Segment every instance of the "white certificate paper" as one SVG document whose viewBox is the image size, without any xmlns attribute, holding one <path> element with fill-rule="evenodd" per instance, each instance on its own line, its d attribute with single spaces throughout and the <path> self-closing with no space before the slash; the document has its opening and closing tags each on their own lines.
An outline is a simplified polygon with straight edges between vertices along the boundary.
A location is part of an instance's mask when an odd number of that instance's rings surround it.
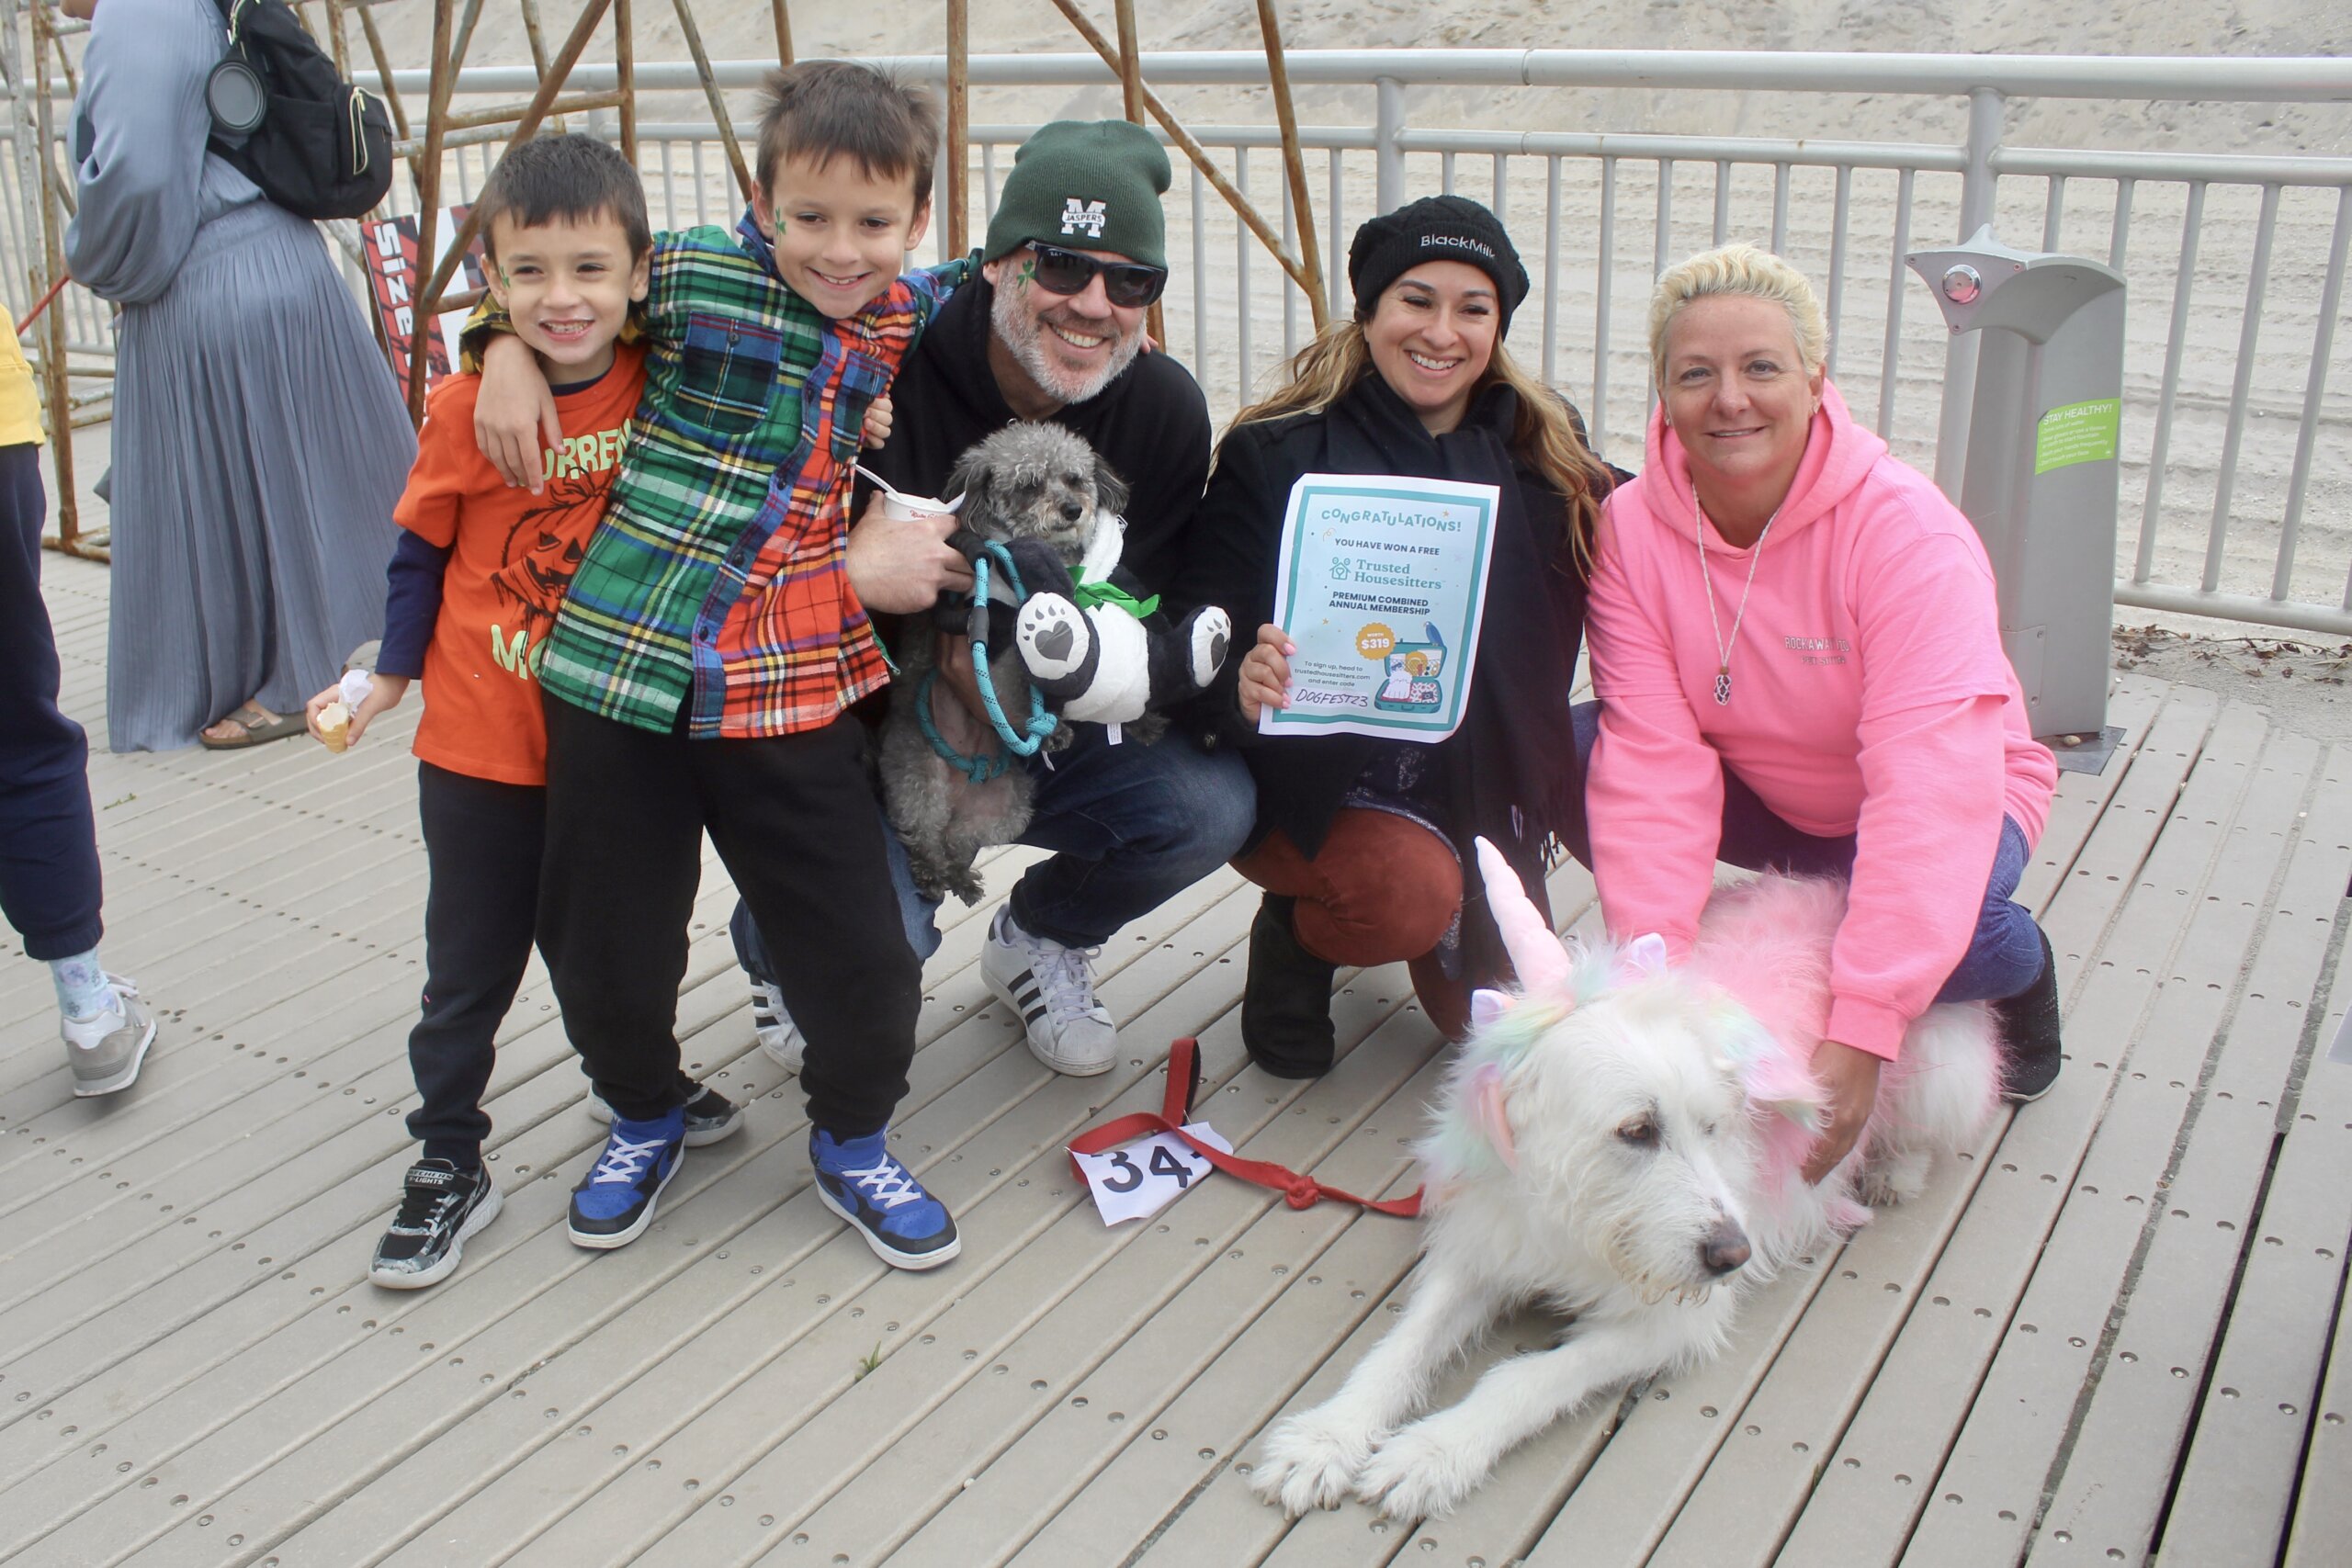
<svg viewBox="0 0 2352 1568">
<path fill-rule="evenodd" d="M 1309 474 L 1294 484 L 1285 517 L 1276 585 L 1275 618 L 1295 646 L 1290 707 L 1263 709 L 1259 726 L 1262 733 L 1355 733 L 1430 744 L 1454 732 L 1467 706 L 1499 492 L 1496 486 L 1407 477 Z"/>
</svg>

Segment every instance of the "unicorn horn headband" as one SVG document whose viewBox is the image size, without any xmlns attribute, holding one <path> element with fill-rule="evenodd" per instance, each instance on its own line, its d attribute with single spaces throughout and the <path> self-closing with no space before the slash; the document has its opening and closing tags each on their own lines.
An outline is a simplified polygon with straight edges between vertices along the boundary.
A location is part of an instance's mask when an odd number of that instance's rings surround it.
<svg viewBox="0 0 2352 1568">
<path fill-rule="evenodd" d="M 1474 844 L 1490 909 L 1523 993 L 1566 984 L 1570 975 L 1570 961 L 1549 923 L 1528 897 L 1520 880 L 1501 852 L 1483 836 Z"/>
</svg>

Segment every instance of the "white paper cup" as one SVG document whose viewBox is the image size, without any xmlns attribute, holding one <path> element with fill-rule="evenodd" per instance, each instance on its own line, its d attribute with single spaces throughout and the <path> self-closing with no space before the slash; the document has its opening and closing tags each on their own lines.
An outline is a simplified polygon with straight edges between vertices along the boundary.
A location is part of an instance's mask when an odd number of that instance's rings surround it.
<svg viewBox="0 0 2352 1568">
<path fill-rule="evenodd" d="M 945 504 L 932 498 L 905 495 L 886 491 L 882 495 L 883 516 L 891 520 L 910 521 L 927 516 L 944 514 L 949 511 Z"/>
</svg>

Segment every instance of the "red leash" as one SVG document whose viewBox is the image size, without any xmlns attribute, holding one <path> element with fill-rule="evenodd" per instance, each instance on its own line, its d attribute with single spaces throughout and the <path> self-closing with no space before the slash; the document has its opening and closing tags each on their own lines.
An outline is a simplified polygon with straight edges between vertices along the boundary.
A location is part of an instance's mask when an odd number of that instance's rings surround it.
<svg viewBox="0 0 2352 1568">
<path fill-rule="evenodd" d="M 1223 1152 L 1193 1137 L 1182 1130 L 1201 1080 L 1196 1039 L 1183 1036 L 1171 1042 L 1168 1067 L 1168 1088 L 1161 1112 L 1133 1112 L 1084 1133 L 1067 1146 L 1072 1154 L 1095 1155 L 1155 1134 L 1170 1134 L 1218 1169 L 1282 1194 L 1290 1208 L 1303 1210 L 1326 1198 L 1350 1202 L 1374 1212 L 1403 1217 L 1417 1216 L 1423 1198 L 1420 1189 L 1402 1199 L 1369 1200 L 1324 1184 L 1273 1162 L 1250 1159 Z M 1084 1186 L 1084 1177 L 1073 1157 L 1072 1168 Z"/>
<path fill-rule="evenodd" d="M 71 279 L 69 275 L 61 274 L 28 315 L 15 325 L 16 333 L 20 336 L 36 321 Z"/>
</svg>

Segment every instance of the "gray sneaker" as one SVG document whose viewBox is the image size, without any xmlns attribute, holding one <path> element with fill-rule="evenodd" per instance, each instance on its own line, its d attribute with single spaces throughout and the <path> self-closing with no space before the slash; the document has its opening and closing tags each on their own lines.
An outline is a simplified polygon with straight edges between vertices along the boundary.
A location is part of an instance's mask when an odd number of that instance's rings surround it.
<svg viewBox="0 0 2352 1568">
<path fill-rule="evenodd" d="M 120 1006 L 87 1020 L 62 1019 L 61 1028 L 76 1097 L 100 1097 L 127 1088 L 135 1080 L 156 1032 L 157 1022 L 132 984 L 120 976 L 109 976 Z"/>
</svg>

